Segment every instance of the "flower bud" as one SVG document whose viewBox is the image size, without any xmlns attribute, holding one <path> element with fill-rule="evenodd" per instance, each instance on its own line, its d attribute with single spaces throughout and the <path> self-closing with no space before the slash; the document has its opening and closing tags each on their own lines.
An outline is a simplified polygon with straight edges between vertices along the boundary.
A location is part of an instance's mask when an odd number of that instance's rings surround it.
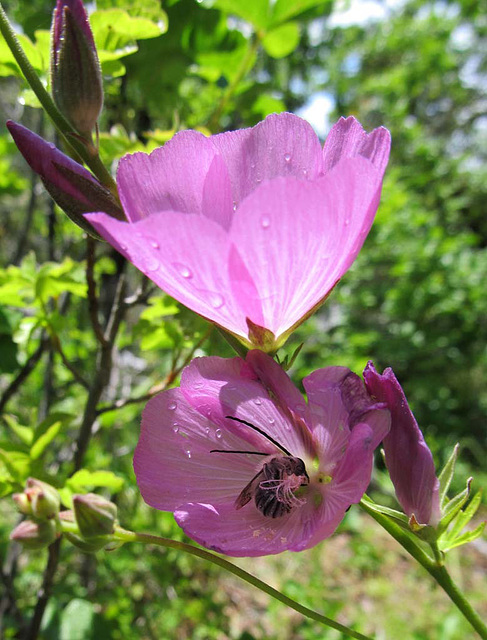
<svg viewBox="0 0 487 640">
<path fill-rule="evenodd" d="M 113 217 L 123 220 L 125 216 L 122 210 L 109 190 L 97 181 L 86 169 L 39 136 L 21 125 L 12 121 L 8 121 L 7 126 L 18 148 L 31 168 L 40 176 L 46 189 L 54 200 L 66 213 L 72 221 L 88 233 L 98 238 L 100 237 L 82 215 L 87 212 L 102 211 Z"/>
<path fill-rule="evenodd" d="M 32 515 L 32 511 L 31 502 L 28 496 L 24 493 L 16 493 L 12 495 L 12 499 L 13 499 L 19 512 L 25 515 Z"/>
<path fill-rule="evenodd" d="M 69 532 L 65 532 L 64 534 L 67 540 L 75 546 L 82 551 L 86 553 L 94 553 L 104 548 L 109 544 L 110 540 L 105 536 L 96 536 L 88 538 L 84 538 L 76 534 Z"/>
<path fill-rule="evenodd" d="M 103 105 L 103 91 L 101 71 L 93 37 L 86 12 L 81 0 L 58 0 L 54 13 L 52 27 L 51 82 L 54 100 L 57 106 L 80 134 L 91 140 L 91 135 Z"/>
<path fill-rule="evenodd" d="M 27 549 L 38 549 L 46 547 L 53 543 L 57 536 L 56 524 L 54 520 L 45 520 L 39 521 L 25 520 L 18 525 L 10 534 L 10 539 L 21 543 Z"/>
<path fill-rule="evenodd" d="M 60 501 L 60 496 L 55 488 L 48 484 L 30 477 L 27 481 L 27 486 L 24 492 L 30 502 L 31 510 L 31 514 L 37 519 L 49 519 L 53 518 L 59 513 Z"/>
<path fill-rule="evenodd" d="M 116 505 L 100 496 L 92 493 L 82 495 L 73 495 L 73 509 L 80 533 L 83 538 L 89 538 L 107 535 L 113 533 L 115 523 L 117 514 L 117 509 Z"/>
</svg>

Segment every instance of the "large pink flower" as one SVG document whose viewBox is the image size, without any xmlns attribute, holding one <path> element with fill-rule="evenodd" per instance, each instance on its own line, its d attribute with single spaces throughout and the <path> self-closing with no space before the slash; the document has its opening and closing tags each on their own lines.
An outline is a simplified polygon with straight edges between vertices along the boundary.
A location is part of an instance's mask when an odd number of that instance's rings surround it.
<svg viewBox="0 0 487 640">
<path fill-rule="evenodd" d="M 121 200 L 129 222 L 120 222 L 102 213 L 90 214 L 86 216 L 101 235 L 165 291 L 191 309 L 228 330 L 245 343 L 271 350 L 283 343 L 291 331 L 320 304 L 354 261 L 372 224 L 379 201 L 383 175 L 389 155 L 390 135 L 386 129 L 380 128 L 367 135 L 354 117 L 342 119 L 332 128 L 323 149 L 309 124 L 291 113 L 270 116 L 253 128 L 206 137 L 195 131 L 183 131 L 150 155 L 139 153 L 124 157 L 120 162 L 117 181 Z M 261 339 L 255 336 L 255 324 L 275 334 Z"/>
<path fill-rule="evenodd" d="M 210 357 L 195 359 L 183 372 L 180 388 L 168 390 L 150 400 L 143 413 L 141 434 L 134 457 L 134 466 L 138 484 L 145 501 L 155 508 L 174 512 L 177 521 L 187 535 L 207 547 L 232 556 L 256 556 L 309 548 L 333 533 L 350 505 L 360 500 L 370 480 L 374 449 L 388 432 L 390 417 L 388 410 L 371 400 L 360 378 L 344 367 L 330 367 L 315 371 L 303 381 L 308 398 L 308 405 L 279 365 L 261 351 L 251 351 L 245 360 Z"/>
</svg>

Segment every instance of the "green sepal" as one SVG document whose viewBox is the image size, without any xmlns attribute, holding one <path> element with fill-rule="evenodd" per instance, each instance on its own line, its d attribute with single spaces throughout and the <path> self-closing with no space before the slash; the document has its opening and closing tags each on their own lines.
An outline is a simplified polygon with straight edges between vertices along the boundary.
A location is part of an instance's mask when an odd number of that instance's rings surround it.
<svg viewBox="0 0 487 640">
<path fill-rule="evenodd" d="M 414 515 L 414 513 L 410 518 L 408 523 L 411 531 L 418 537 L 422 540 L 431 544 L 437 541 L 438 537 L 438 533 L 436 529 L 430 525 L 418 523 Z"/>
<path fill-rule="evenodd" d="M 276 351 L 276 338 L 273 332 L 266 328 L 256 324 L 247 317 L 246 322 L 249 330 L 248 339 L 251 344 L 254 348 L 261 349 L 267 353 Z"/>
<path fill-rule="evenodd" d="M 452 521 L 459 512 L 469 497 L 472 478 L 469 478 L 465 489 L 447 502 L 442 512 L 443 515 L 437 527 L 438 533 L 441 535 L 448 527 Z"/>
<path fill-rule="evenodd" d="M 439 482 L 440 486 L 439 493 L 440 507 L 442 512 L 448 501 L 447 494 L 453 477 L 459 449 L 459 444 L 457 443 L 454 447 L 452 453 L 443 468 L 439 476 Z"/>
<path fill-rule="evenodd" d="M 88 538 L 84 538 L 76 534 L 69 532 L 65 532 L 64 535 L 71 543 L 82 551 L 86 553 L 95 553 L 103 548 L 111 542 L 110 538 L 106 536 L 96 536 Z"/>
<path fill-rule="evenodd" d="M 465 532 L 465 533 L 455 538 L 448 537 L 439 540 L 439 547 L 444 553 L 454 548 L 468 543 L 480 537 L 485 529 L 486 522 L 484 521 L 477 526 L 474 530 Z"/>
</svg>

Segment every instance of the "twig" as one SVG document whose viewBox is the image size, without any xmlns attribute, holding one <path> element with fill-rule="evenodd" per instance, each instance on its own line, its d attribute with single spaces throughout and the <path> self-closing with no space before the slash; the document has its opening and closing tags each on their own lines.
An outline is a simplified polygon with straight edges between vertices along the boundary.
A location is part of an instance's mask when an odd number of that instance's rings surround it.
<svg viewBox="0 0 487 640">
<path fill-rule="evenodd" d="M 123 302 L 125 291 L 125 279 L 122 273 L 119 279 L 110 316 L 104 336 L 104 342 L 100 347 L 98 355 L 94 379 L 90 388 L 75 448 L 73 473 L 80 469 L 92 434 L 92 429 L 97 417 L 97 406 L 110 377 L 112 365 L 114 343 L 125 309 Z"/>
<path fill-rule="evenodd" d="M 0 603 L 0 637 L 3 637 L 3 618 L 5 613 L 10 613 L 15 619 L 19 629 L 21 632 L 25 627 L 25 621 L 20 610 L 17 605 L 15 593 L 14 582 L 17 566 L 17 561 L 21 548 L 19 543 L 12 543 L 7 552 L 4 566 L 0 571 L 0 578 L 3 583 L 5 588 Z"/>
<path fill-rule="evenodd" d="M 124 305 L 128 308 L 140 304 L 144 304 L 157 289 L 157 286 L 149 286 L 150 282 L 145 276 L 141 285 L 131 296 L 127 297 L 124 301 Z"/>
<path fill-rule="evenodd" d="M 51 594 L 55 575 L 59 560 L 61 537 L 48 547 L 48 559 L 41 586 L 38 593 L 38 597 L 33 616 L 24 640 L 35 640 L 38 636 L 44 612 Z"/>
<path fill-rule="evenodd" d="M 90 385 L 77 370 L 68 359 L 63 350 L 59 339 L 57 335 L 52 335 L 51 340 L 53 347 L 60 357 L 65 367 L 70 371 L 77 382 L 82 385 L 85 389 L 89 389 Z"/>
<path fill-rule="evenodd" d="M 94 277 L 94 266 L 96 261 L 95 256 L 95 241 L 92 237 L 88 235 L 87 240 L 86 265 L 86 278 L 88 290 L 88 305 L 91 322 L 96 338 L 102 346 L 105 342 L 105 338 L 102 327 L 99 320 L 98 297 L 97 298 L 96 283 Z"/>
<path fill-rule="evenodd" d="M 49 338 L 43 335 L 37 348 L 31 356 L 27 360 L 15 378 L 10 383 L 3 393 L 0 399 L 0 415 L 4 410 L 5 406 L 10 399 L 17 391 L 33 370 L 41 358 L 43 353 L 49 344 Z"/>
</svg>

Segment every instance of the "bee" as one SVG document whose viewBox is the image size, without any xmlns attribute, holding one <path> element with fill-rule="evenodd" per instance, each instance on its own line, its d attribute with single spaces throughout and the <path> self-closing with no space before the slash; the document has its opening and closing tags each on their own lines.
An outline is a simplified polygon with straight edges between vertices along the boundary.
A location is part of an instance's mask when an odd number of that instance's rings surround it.
<svg viewBox="0 0 487 640">
<path fill-rule="evenodd" d="M 245 424 L 265 437 L 281 450 L 284 455 L 276 455 L 267 460 L 258 472 L 243 489 L 235 501 L 235 506 L 237 510 L 242 508 L 254 498 L 255 506 L 265 517 L 277 518 L 285 515 L 291 511 L 293 507 L 303 504 L 303 500 L 296 496 L 295 492 L 301 487 L 309 484 L 309 478 L 303 460 L 294 456 L 275 440 L 259 428 L 246 421 L 227 415 L 226 418 Z M 264 452 L 224 450 L 211 450 L 210 453 L 230 453 L 260 455 L 268 458 L 272 455 Z"/>
</svg>

